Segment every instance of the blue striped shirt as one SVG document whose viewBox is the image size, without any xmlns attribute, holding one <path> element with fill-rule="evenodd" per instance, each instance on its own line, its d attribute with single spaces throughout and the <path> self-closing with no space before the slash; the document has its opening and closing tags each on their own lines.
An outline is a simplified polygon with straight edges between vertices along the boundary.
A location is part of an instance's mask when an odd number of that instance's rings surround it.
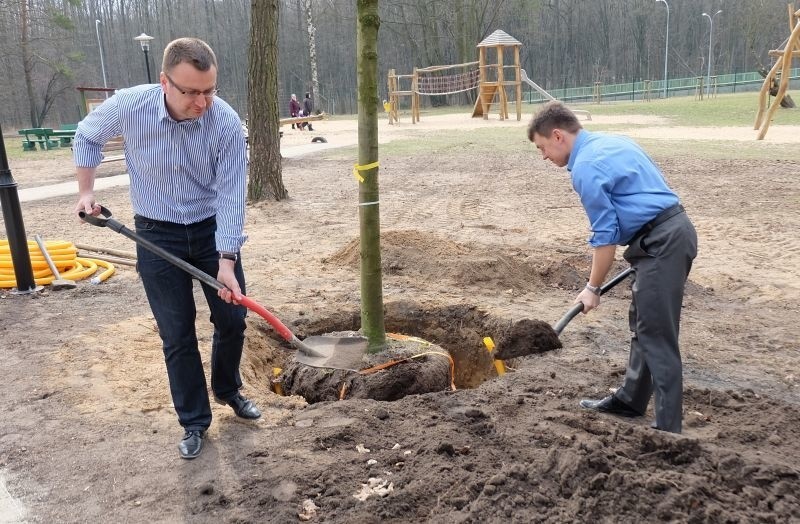
<svg viewBox="0 0 800 524">
<path fill-rule="evenodd" d="M 581 130 L 575 140 L 567 167 L 571 174 L 573 188 L 578 194 L 589 219 L 592 232 L 589 242 L 593 247 L 608 245 L 626 245 L 640 228 L 664 210 L 678 203 L 680 199 L 668 186 L 661 172 L 646 153 L 633 141 L 625 137 Z"/>
<path fill-rule="evenodd" d="M 99 165 L 103 157 L 101 149 L 111 138 L 123 136 L 125 159 L 130 178 L 130 195 L 133 209 L 136 214 L 152 219 L 187 225 L 199 222 L 215 215 L 217 221 L 216 246 L 219 251 L 238 252 L 247 237 L 243 233 L 246 191 L 246 145 L 240 120 L 236 112 L 223 100 L 216 98 L 210 108 L 198 119 L 176 121 L 168 113 L 161 86 L 148 84 L 120 90 L 84 118 L 78 126 L 74 143 L 75 166 L 93 168 Z"/>
</svg>

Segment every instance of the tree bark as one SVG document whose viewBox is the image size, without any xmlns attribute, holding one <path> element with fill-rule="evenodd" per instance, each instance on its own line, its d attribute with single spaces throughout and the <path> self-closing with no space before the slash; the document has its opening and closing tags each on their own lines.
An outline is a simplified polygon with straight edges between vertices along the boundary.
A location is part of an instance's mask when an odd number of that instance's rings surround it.
<svg viewBox="0 0 800 524">
<path fill-rule="evenodd" d="M 250 152 L 250 179 L 248 185 L 248 197 L 250 201 L 259 201 L 269 199 L 279 201 L 288 197 L 288 192 L 283 184 L 282 175 L 280 149 L 278 102 L 275 95 L 278 91 L 277 67 L 278 59 L 278 26 L 279 0 L 251 0 L 251 17 L 249 55 L 248 88 L 250 95 L 248 121 Z"/>
<path fill-rule="evenodd" d="M 361 329 L 369 341 L 368 353 L 378 353 L 385 345 L 385 333 L 382 291 L 378 166 L 357 171 L 363 179 L 359 184 L 360 251 L 361 265 Z M 367 166 L 378 162 L 378 133 L 377 110 L 379 104 L 378 89 L 378 62 L 377 43 L 380 20 L 378 12 L 378 0 L 357 0 L 358 131 L 359 152 L 358 157 L 359 166 Z"/>
<path fill-rule="evenodd" d="M 311 99 L 318 105 L 319 86 L 316 47 L 316 28 L 312 13 L 312 0 L 305 0 L 305 8 L 307 24 L 309 61 L 311 74 Z"/>
<path fill-rule="evenodd" d="M 28 0 L 20 0 L 21 36 L 20 43 L 22 58 L 25 83 L 28 99 L 30 120 L 31 126 L 35 128 L 40 127 L 39 112 L 33 84 L 33 73 L 34 63 L 30 47 L 29 16 L 29 11 Z"/>
</svg>

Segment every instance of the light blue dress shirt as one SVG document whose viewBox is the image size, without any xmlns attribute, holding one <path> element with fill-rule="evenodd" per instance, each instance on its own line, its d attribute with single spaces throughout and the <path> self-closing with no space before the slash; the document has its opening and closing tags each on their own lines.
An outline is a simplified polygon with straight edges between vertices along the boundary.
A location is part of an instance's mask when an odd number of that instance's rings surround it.
<svg viewBox="0 0 800 524">
<path fill-rule="evenodd" d="M 627 245 L 638 230 L 662 211 L 679 203 L 679 198 L 668 186 L 661 172 L 645 152 L 633 141 L 625 137 L 581 130 L 576 137 L 567 167 L 571 174 L 572 184 L 580 198 L 589 220 L 592 234 L 588 242 L 594 247 L 609 245 Z"/>
</svg>

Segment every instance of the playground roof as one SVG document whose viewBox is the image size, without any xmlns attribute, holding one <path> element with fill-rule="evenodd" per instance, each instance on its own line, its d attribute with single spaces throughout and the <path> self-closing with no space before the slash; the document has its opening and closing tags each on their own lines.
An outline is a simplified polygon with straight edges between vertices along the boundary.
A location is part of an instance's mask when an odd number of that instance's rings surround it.
<svg viewBox="0 0 800 524">
<path fill-rule="evenodd" d="M 503 46 L 522 46 L 521 42 L 503 31 L 498 29 L 477 45 L 477 47 L 486 47 L 502 45 Z"/>
</svg>

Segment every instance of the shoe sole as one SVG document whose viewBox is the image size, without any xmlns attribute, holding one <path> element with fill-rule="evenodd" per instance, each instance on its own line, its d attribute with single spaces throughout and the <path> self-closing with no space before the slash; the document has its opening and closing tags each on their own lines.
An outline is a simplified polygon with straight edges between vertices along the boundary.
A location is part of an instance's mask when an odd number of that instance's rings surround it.
<svg viewBox="0 0 800 524">
<path fill-rule="evenodd" d="M 623 412 L 611 410 L 606 410 L 600 409 L 596 407 L 588 406 L 584 405 L 583 402 L 579 402 L 579 406 L 584 409 L 595 412 L 605 414 L 628 418 L 636 418 L 644 415 L 631 411 L 632 412 Z"/>
<path fill-rule="evenodd" d="M 234 410 L 234 414 L 239 418 L 245 420 L 256 420 L 260 419 L 262 415 L 261 413 L 256 417 L 248 417 L 242 416 L 237 413 Z M 218 404 L 225 406 L 231 407 L 231 409 L 233 409 L 228 402 L 225 401 L 216 397 L 214 397 L 215 402 Z"/>
</svg>

